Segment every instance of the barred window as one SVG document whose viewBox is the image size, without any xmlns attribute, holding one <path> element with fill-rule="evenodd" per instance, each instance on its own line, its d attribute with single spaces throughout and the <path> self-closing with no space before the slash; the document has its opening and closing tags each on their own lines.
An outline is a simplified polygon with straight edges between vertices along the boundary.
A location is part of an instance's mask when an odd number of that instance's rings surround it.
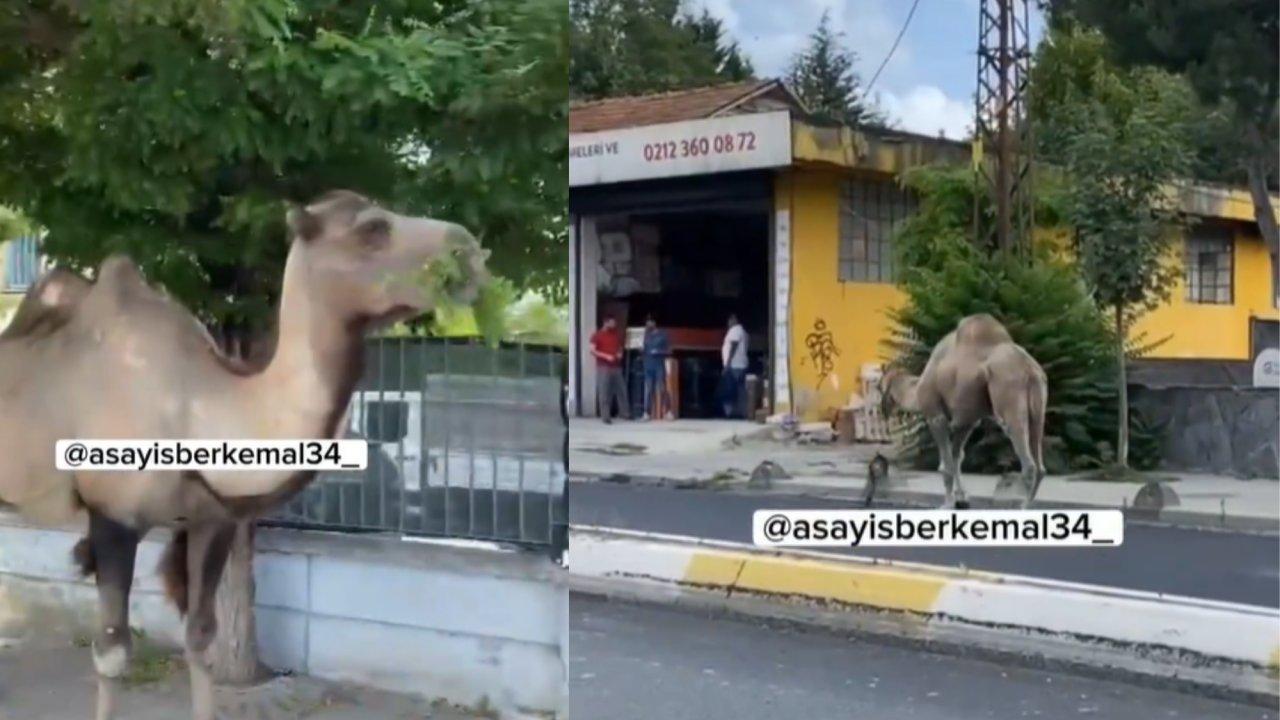
<svg viewBox="0 0 1280 720">
<path fill-rule="evenodd" d="M 838 279 L 843 282 L 892 282 L 895 278 L 892 235 L 904 220 L 915 212 L 917 203 L 915 196 L 892 180 L 854 178 L 842 183 L 840 201 Z"/>
<path fill-rule="evenodd" d="M 1233 299 L 1234 241 L 1230 226 L 1214 224 L 1201 224 L 1191 229 L 1187 237 L 1184 261 L 1186 298 L 1189 302 L 1211 304 L 1231 304 Z"/>
</svg>

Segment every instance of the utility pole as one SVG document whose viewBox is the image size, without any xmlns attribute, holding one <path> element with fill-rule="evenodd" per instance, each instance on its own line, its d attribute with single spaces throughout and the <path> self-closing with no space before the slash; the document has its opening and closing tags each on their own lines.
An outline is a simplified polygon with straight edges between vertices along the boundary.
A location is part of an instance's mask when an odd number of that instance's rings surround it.
<svg viewBox="0 0 1280 720">
<path fill-rule="evenodd" d="M 1033 217 L 1031 188 L 1033 144 L 1027 109 L 1027 92 L 1030 70 L 1029 10 L 1027 0 L 980 0 L 974 154 L 976 170 L 982 179 L 974 207 L 974 236 L 980 247 L 1023 253 L 1030 248 Z M 993 206 L 993 218 L 984 213 L 984 189 Z"/>
</svg>

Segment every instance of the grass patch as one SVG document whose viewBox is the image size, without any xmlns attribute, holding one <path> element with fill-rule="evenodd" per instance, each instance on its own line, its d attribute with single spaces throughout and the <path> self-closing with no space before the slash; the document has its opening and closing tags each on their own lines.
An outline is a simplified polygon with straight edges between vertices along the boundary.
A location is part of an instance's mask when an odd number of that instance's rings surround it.
<svg viewBox="0 0 1280 720">
<path fill-rule="evenodd" d="M 141 630 L 133 629 L 133 654 L 128 671 L 122 679 L 126 686 L 135 687 L 157 683 L 167 678 L 181 667 L 183 661 L 172 651 L 158 646 L 150 642 Z"/>
</svg>

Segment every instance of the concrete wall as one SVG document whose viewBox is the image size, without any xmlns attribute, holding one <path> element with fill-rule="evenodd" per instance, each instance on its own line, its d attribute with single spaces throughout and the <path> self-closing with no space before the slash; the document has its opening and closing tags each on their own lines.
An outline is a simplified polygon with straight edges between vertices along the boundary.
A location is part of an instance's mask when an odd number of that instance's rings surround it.
<svg viewBox="0 0 1280 720">
<path fill-rule="evenodd" d="M 1233 284 L 1233 304 L 1206 304 L 1187 302 L 1181 277 L 1173 290 L 1169 302 L 1142 316 L 1133 329 L 1133 336 L 1146 333 L 1145 342 L 1169 339 L 1151 351 L 1149 358 L 1187 359 L 1250 360 L 1251 318 L 1274 320 L 1280 318 L 1280 312 L 1275 308 L 1271 285 L 1269 252 L 1254 225 L 1246 229 L 1239 227 L 1235 229 Z M 1181 264 L 1182 243 L 1176 243 L 1174 260 Z"/>
<path fill-rule="evenodd" d="M 502 549 L 477 543 L 404 541 L 394 538 L 266 529 L 259 533 L 255 568 L 258 639 L 263 661 L 275 668 L 475 706 L 487 703 L 507 717 L 564 715 L 567 710 L 568 593 L 565 572 L 543 555 Z M 89 627 L 97 604 L 93 586 L 75 575 L 69 552 L 81 533 L 73 529 L 37 529 L 0 514 L 0 638 L 18 636 L 37 627 Z M 155 570 L 166 537 L 157 531 L 142 544 L 131 607 L 133 624 L 155 639 L 178 645 L 183 634 L 175 611 L 165 603 Z"/>
<path fill-rule="evenodd" d="M 829 417 L 830 409 L 844 406 L 857 388 L 863 363 L 883 362 L 882 339 L 887 338 L 892 325 L 885 312 L 900 305 L 905 298 L 895 284 L 839 281 L 839 190 L 846 173 L 806 168 L 778 175 L 776 208 L 790 210 L 791 232 L 791 274 L 789 372 L 792 397 L 796 412 L 810 419 Z M 838 354 L 832 372 L 824 378 L 805 341 L 819 320 L 830 331 Z"/>
<path fill-rule="evenodd" d="M 1229 474 L 1243 477 L 1280 478 L 1280 392 L 1267 388 L 1196 387 L 1186 386 L 1157 387 L 1130 386 L 1132 403 L 1147 419 L 1164 428 L 1164 438 L 1162 466 L 1168 469 Z"/>
</svg>

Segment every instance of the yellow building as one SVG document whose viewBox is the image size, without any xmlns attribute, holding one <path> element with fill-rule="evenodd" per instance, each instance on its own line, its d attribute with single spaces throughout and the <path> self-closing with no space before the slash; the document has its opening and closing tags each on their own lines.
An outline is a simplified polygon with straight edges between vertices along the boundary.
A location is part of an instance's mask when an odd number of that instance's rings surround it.
<svg viewBox="0 0 1280 720">
<path fill-rule="evenodd" d="M 828 417 L 857 391 L 864 366 L 881 363 L 890 323 L 886 313 L 904 300 L 894 285 L 892 232 L 915 208 L 915 201 L 895 180 L 901 171 L 919 164 L 970 162 L 966 144 L 896 132 L 865 133 L 808 124 L 801 103 L 778 81 L 761 81 L 573 105 L 570 115 L 572 353 L 571 396 L 579 414 L 595 414 L 594 365 L 587 346 L 591 332 L 607 314 L 634 331 L 650 315 L 671 333 L 680 371 L 681 413 L 686 416 L 716 416 L 713 394 L 726 315 L 736 313 L 751 338 L 750 372 L 761 379 L 765 412 L 795 412 L 811 419 Z M 1166 341 L 1154 351 L 1148 372 L 1193 373 L 1188 364 L 1212 362 L 1238 382 L 1249 383 L 1248 367 L 1264 345 L 1273 347 L 1280 319 L 1270 278 L 1270 257 L 1257 231 L 1247 193 L 1239 190 L 1193 187 L 1179 191 L 1183 211 L 1200 218 L 1185 240 L 1186 278 L 1170 303 L 1147 315 L 1135 330 Z M 633 372 L 632 393 L 640 387 Z"/>
</svg>

